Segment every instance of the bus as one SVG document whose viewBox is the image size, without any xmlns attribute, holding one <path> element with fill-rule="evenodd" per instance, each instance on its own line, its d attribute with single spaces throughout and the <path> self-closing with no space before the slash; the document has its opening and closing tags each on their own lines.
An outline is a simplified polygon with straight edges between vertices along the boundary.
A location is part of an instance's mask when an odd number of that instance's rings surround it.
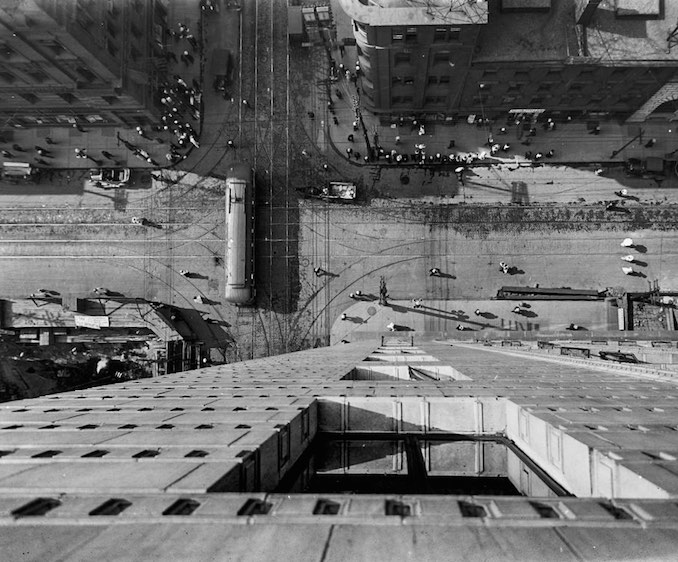
<svg viewBox="0 0 678 562">
<path fill-rule="evenodd" d="M 251 304 L 254 299 L 254 185 L 253 170 L 244 164 L 238 163 L 230 166 L 227 173 L 225 202 L 227 226 L 226 233 L 226 280 L 225 299 L 229 302 L 239 305 Z"/>
</svg>

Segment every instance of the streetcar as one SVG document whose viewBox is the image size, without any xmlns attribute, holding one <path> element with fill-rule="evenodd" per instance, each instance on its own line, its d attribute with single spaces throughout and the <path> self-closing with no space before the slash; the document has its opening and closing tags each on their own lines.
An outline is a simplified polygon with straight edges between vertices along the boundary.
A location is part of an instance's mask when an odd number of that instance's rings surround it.
<svg viewBox="0 0 678 562">
<path fill-rule="evenodd" d="M 226 208 L 227 231 L 226 250 L 226 280 L 225 299 L 230 302 L 239 305 L 251 304 L 254 299 L 254 181 L 252 169 L 241 162 L 230 166 L 227 171 L 225 204 Z"/>
</svg>

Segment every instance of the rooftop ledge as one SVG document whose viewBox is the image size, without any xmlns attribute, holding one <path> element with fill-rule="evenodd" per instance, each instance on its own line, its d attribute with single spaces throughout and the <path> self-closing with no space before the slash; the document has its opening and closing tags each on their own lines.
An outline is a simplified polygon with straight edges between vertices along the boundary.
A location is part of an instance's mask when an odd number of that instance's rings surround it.
<svg viewBox="0 0 678 562">
<path fill-rule="evenodd" d="M 429 0 L 426 5 L 418 1 L 404 0 L 339 0 L 341 6 L 345 13 L 354 20 L 372 26 L 460 25 L 477 24 L 483 24 L 488 22 L 488 0 L 471 1 L 465 0 Z"/>
</svg>

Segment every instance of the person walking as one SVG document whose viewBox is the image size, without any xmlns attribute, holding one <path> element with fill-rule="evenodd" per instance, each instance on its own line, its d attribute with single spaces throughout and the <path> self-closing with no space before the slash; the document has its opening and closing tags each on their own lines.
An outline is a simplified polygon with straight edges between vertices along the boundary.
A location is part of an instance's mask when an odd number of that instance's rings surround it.
<svg viewBox="0 0 678 562">
<path fill-rule="evenodd" d="M 319 267 L 314 267 L 314 273 L 316 276 L 317 277 L 321 277 L 325 275 L 326 273 L 326 272 L 323 268 Z"/>
<path fill-rule="evenodd" d="M 236 148 L 235 147 L 234 141 L 230 139 L 227 142 L 227 146 L 232 149 Z"/>
<path fill-rule="evenodd" d="M 105 150 L 102 150 L 101 153 L 107 159 L 115 161 L 115 157 L 109 152 Z"/>
<path fill-rule="evenodd" d="M 522 311 L 520 307 L 518 306 L 517 306 L 513 308 L 512 312 L 516 314 L 522 314 Z"/>
<path fill-rule="evenodd" d="M 52 145 L 57 143 L 50 137 L 48 136 L 46 138 L 45 136 L 45 141 L 48 145 Z"/>
<path fill-rule="evenodd" d="M 51 154 L 48 150 L 41 147 L 37 145 L 34 146 L 36 152 L 41 156 L 51 157 Z"/>
<path fill-rule="evenodd" d="M 480 309 L 475 309 L 474 314 L 477 316 L 481 316 L 482 314 Z"/>
<path fill-rule="evenodd" d="M 3 149 L 0 152 L 1 155 L 7 158 L 11 158 L 14 156 L 8 151 Z"/>
<path fill-rule="evenodd" d="M 429 276 L 439 276 L 440 274 L 440 269 L 435 267 L 429 270 Z"/>
</svg>

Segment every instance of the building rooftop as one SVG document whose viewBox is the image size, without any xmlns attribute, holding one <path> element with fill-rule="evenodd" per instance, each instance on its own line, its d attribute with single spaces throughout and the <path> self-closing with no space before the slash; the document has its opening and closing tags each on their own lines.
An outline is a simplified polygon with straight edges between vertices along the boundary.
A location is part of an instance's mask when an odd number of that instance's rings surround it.
<svg viewBox="0 0 678 562">
<path fill-rule="evenodd" d="M 563 356 L 551 349 L 443 341 L 418 344 L 408 337 L 386 336 L 384 340 L 328 347 L 0 405 L 0 523 L 3 527 L 2 559 L 15 560 L 29 548 L 34 559 L 115 559 L 123 555 L 132 559 L 271 559 L 284 556 L 304 560 L 391 560 L 406 552 L 410 558 L 476 560 L 505 559 L 535 560 L 576 559 L 669 559 L 678 541 L 677 381 L 631 366 Z M 284 482 L 290 473 L 303 480 L 309 477 L 301 460 L 320 432 L 341 436 L 370 432 L 369 443 L 347 450 L 308 470 L 329 469 L 336 477 L 391 473 L 413 480 L 439 479 L 446 473 L 495 476 L 501 456 L 485 440 L 459 447 L 460 436 L 501 434 L 523 454 L 503 467 L 526 496 L 453 494 L 304 492 Z M 539 487 L 528 458 L 571 493 L 563 495 Z M 385 433 L 408 435 L 405 448 L 379 447 L 374 440 Z M 447 434 L 454 436 L 451 446 L 430 440 Z"/>
<path fill-rule="evenodd" d="M 664 2 L 664 17 L 654 17 L 652 2 L 635 2 L 636 17 L 625 17 L 632 13 L 629 2 L 615 4 L 615 0 L 603 0 L 585 30 L 581 41 L 582 29 L 576 25 L 574 0 L 562 0 L 552 3 L 549 11 L 529 11 L 501 12 L 499 2 L 490 3 L 488 23 L 481 27 L 478 52 L 474 58 L 474 62 L 511 61 L 544 61 L 563 60 L 569 57 L 583 57 L 586 53 L 580 48 L 580 44 L 585 44 L 588 51 L 588 57 L 592 63 L 619 63 L 639 61 L 678 63 L 678 46 L 669 51 L 667 39 L 668 34 L 678 23 L 678 2 Z M 586 60 L 579 58 L 579 63 Z"/>
<path fill-rule="evenodd" d="M 487 0 L 339 0 L 342 8 L 347 15 L 354 20 L 372 26 L 405 26 L 434 25 L 462 25 L 487 23 L 488 4 Z"/>
</svg>

